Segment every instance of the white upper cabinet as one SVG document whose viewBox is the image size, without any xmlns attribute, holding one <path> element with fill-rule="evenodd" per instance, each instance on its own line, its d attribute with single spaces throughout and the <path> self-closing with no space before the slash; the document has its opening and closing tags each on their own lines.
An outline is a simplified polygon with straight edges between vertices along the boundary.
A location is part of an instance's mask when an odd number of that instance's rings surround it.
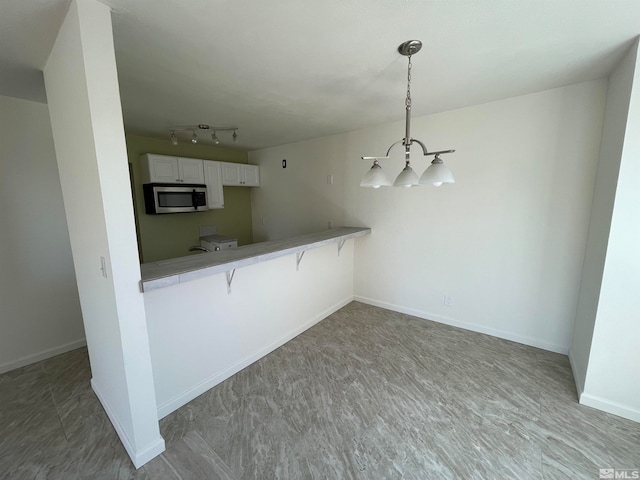
<svg viewBox="0 0 640 480">
<path fill-rule="evenodd" d="M 230 186 L 241 186 L 241 175 L 240 164 L 230 163 L 224 162 L 221 168 L 223 185 Z"/>
<path fill-rule="evenodd" d="M 221 167 L 222 163 L 215 161 L 208 161 L 204 160 L 204 169 L 205 183 L 207 186 L 207 201 L 209 209 L 219 209 L 224 208 L 224 200 L 222 178 Z"/>
<path fill-rule="evenodd" d="M 183 183 L 187 183 L 200 184 L 205 183 L 203 160 L 197 159 L 177 157 L 178 163 L 179 177 Z"/>
<path fill-rule="evenodd" d="M 259 168 L 258 166 L 254 165 L 231 163 L 222 162 L 222 177 L 223 185 L 228 186 L 237 186 L 256 187 L 260 185 Z"/>
<path fill-rule="evenodd" d="M 176 183 L 205 184 L 203 160 L 152 154 L 146 154 L 141 156 L 142 166 L 142 177 L 143 183 Z"/>
<path fill-rule="evenodd" d="M 243 181 L 243 186 L 254 187 L 258 187 L 260 184 L 259 166 L 255 165 L 250 165 L 242 165 Z"/>
<path fill-rule="evenodd" d="M 143 183 L 179 183 L 179 175 L 177 158 L 151 154 L 141 155 Z"/>
<path fill-rule="evenodd" d="M 153 154 L 145 154 L 140 157 L 141 163 L 142 183 L 206 184 L 208 188 L 208 196 L 209 208 L 224 208 L 222 185 L 235 186 L 256 187 L 260 186 L 259 167 L 255 165 L 241 164 Z"/>
</svg>

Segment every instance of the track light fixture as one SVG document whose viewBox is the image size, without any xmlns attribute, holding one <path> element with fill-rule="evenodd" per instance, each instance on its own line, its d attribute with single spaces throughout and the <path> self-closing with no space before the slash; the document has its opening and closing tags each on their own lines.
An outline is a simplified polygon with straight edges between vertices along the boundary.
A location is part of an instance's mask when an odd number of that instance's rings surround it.
<svg viewBox="0 0 640 480">
<path fill-rule="evenodd" d="M 410 132 L 411 110 L 411 72 L 412 66 L 411 59 L 412 55 L 419 52 L 422 47 L 422 42 L 418 40 L 409 40 L 399 46 L 398 50 L 401 55 L 408 57 L 407 90 L 405 102 L 405 137 L 391 145 L 384 157 L 360 157 L 365 160 L 373 160 L 373 165 L 360 182 L 360 186 L 376 188 L 383 186 L 390 186 L 391 183 L 384 174 L 378 160 L 383 159 L 388 159 L 391 151 L 397 144 L 403 144 L 405 151 L 405 167 L 395 179 L 392 186 L 409 187 L 431 184 L 438 187 L 444 183 L 454 183 L 455 180 L 450 170 L 444 164 L 439 155 L 456 152 L 452 149 L 433 152 L 428 152 L 427 148 L 424 143 L 417 139 L 411 137 Z M 424 156 L 435 156 L 431 164 L 419 178 L 410 164 L 410 147 L 416 142 L 421 148 Z"/>
<path fill-rule="evenodd" d="M 178 146 L 179 140 L 176 132 L 191 132 L 190 141 L 194 144 L 198 144 L 199 138 L 196 132 L 205 131 L 211 131 L 211 137 L 214 144 L 216 145 L 221 144 L 216 132 L 223 131 L 233 131 L 232 139 L 235 144 L 238 140 L 238 135 L 237 133 L 238 127 L 220 127 L 210 126 L 206 124 L 197 124 L 199 125 L 178 126 L 170 127 L 169 130 L 171 143 Z"/>
</svg>

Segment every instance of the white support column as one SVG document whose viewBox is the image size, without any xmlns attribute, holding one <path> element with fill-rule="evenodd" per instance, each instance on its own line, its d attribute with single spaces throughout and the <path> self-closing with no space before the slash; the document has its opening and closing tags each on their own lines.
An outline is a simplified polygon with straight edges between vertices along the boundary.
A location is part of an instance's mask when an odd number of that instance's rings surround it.
<svg viewBox="0 0 640 480">
<path fill-rule="evenodd" d="M 640 351 L 638 344 L 640 337 L 640 325 L 638 321 L 640 281 L 640 227 L 638 209 L 640 202 L 640 141 L 638 135 L 640 128 L 640 51 L 638 38 L 610 75 L 604 127 L 580 293 L 570 355 L 580 403 L 640 422 Z"/>
<path fill-rule="evenodd" d="M 164 442 L 159 432 L 156 401 L 143 297 L 139 290 L 140 272 L 137 251 L 132 203 L 128 174 L 128 165 L 109 8 L 94 0 L 73 0 L 49 56 L 44 72 L 52 128 L 92 371 L 92 385 L 135 466 L 139 467 L 164 450 Z"/>
</svg>

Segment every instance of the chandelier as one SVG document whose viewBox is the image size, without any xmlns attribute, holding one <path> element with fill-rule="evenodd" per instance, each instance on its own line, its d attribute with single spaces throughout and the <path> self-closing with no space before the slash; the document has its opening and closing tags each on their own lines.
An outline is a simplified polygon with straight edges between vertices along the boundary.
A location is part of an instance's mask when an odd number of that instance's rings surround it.
<svg viewBox="0 0 640 480">
<path fill-rule="evenodd" d="M 431 184 L 438 187 L 444 183 L 456 183 L 453 174 L 444 164 L 439 155 L 455 152 L 453 149 L 430 152 L 422 141 L 411 137 L 410 131 L 411 117 L 411 72 L 412 66 L 411 57 L 422 49 L 422 42 L 418 40 L 410 40 L 401 44 L 398 48 L 400 54 L 408 57 L 407 90 L 405 102 L 405 134 L 404 138 L 392 144 L 387 151 L 385 156 L 373 157 L 362 156 L 363 160 L 373 160 L 373 164 L 361 181 L 360 186 L 376 188 L 383 186 L 410 187 Z M 379 160 L 388 159 L 392 149 L 399 144 L 403 145 L 405 150 L 405 167 L 398 175 L 392 185 L 382 170 Z M 410 148 L 415 143 L 421 147 L 424 156 L 435 156 L 430 166 L 425 170 L 421 177 L 417 176 L 410 163 Z"/>
</svg>

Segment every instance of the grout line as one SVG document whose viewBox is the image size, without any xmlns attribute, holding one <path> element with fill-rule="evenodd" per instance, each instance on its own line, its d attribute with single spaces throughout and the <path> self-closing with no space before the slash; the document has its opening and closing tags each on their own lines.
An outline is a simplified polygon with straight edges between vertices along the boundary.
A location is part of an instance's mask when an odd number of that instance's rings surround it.
<svg viewBox="0 0 640 480">
<path fill-rule="evenodd" d="M 56 401 L 54 397 L 52 386 L 50 380 L 50 374 L 45 367 L 45 361 L 42 361 L 41 364 L 48 390 L 51 401 L 56 411 L 56 412 L 60 426 L 66 440 L 70 442 L 70 438 L 65 428 L 62 420 L 61 411 L 59 406 Z"/>
</svg>

